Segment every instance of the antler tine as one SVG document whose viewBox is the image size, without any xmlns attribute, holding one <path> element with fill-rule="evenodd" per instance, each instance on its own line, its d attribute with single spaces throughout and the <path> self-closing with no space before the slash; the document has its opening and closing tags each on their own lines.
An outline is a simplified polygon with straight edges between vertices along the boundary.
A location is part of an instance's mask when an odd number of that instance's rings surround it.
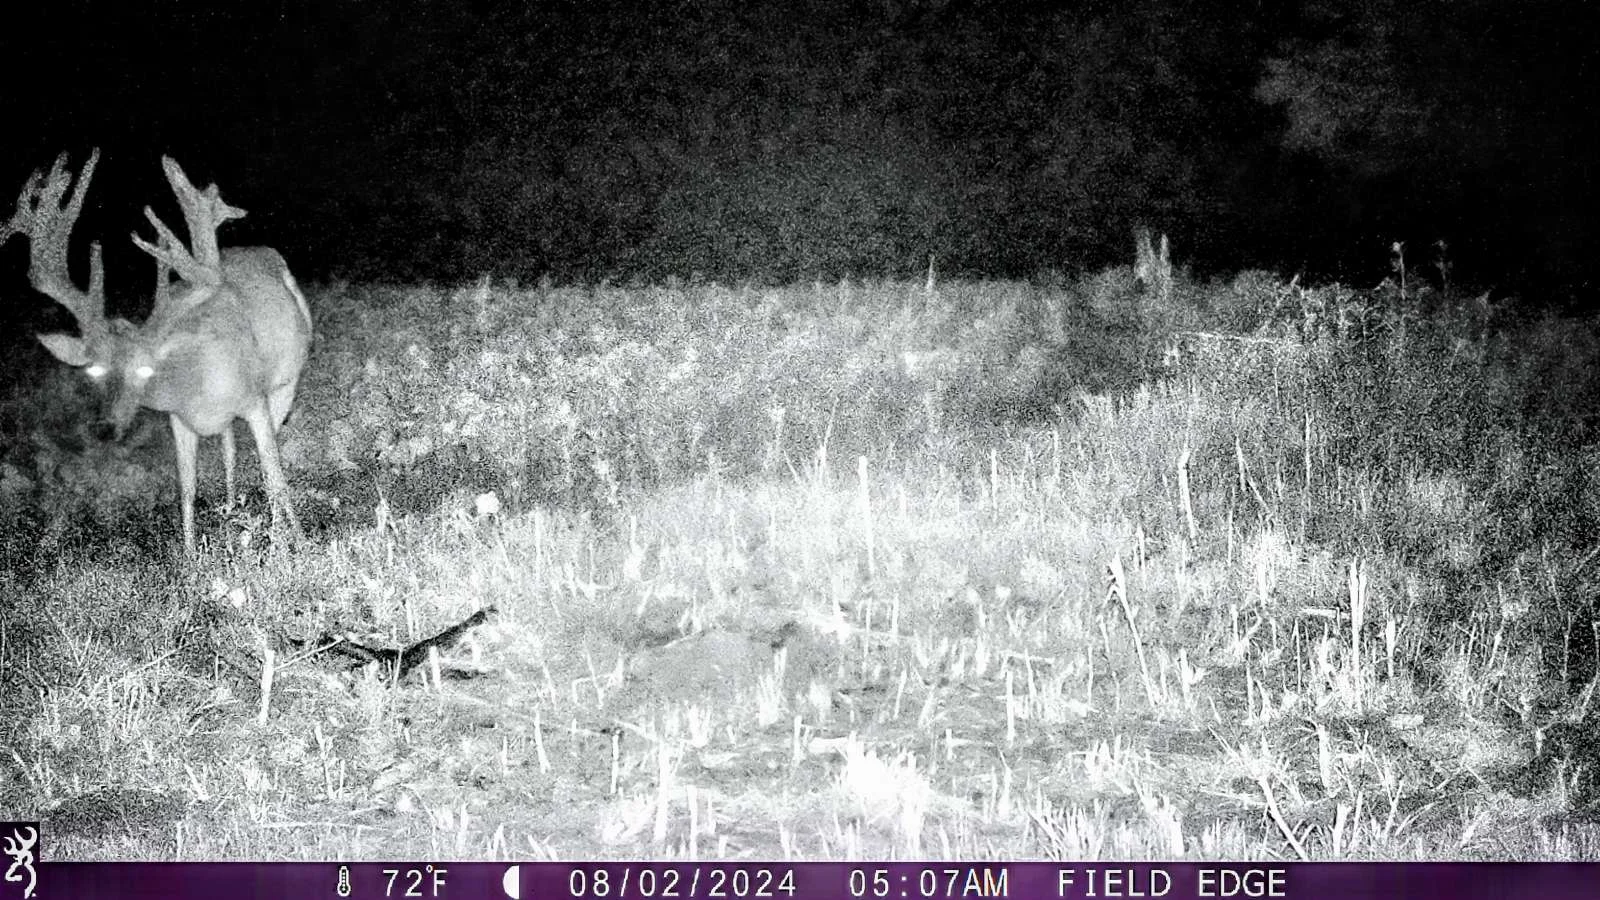
<svg viewBox="0 0 1600 900">
<path fill-rule="evenodd" d="M 220 253 L 217 241 L 217 230 L 227 221 L 244 217 L 246 212 L 223 201 L 216 183 L 198 190 L 189 180 L 177 162 L 169 157 L 163 157 L 163 168 L 183 208 L 190 227 L 191 245 L 195 258 L 205 265 L 220 264 Z"/>
<path fill-rule="evenodd" d="M 155 266 L 156 276 L 154 282 L 154 295 L 159 303 L 161 298 L 168 289 L 171 282 L 169 266 L 162 260 L 157 257 Z"/>
<path fill-rule="evenodd" d="M 220 254 L 216 233 L 222 223 L 245 216 L 245 212 L 222 201 L 218 189 L 214 184 L 202 190 L 195 188 L 177 163 L 169 157 L 163 157 L 163 168 L 185 217 L 191 244 L 187 248 L 148 206 L 144 213 L 158 234 L 157 243 L 151 244 L 134 233 L 133 242 L 157 261 L 157 292 L 150 320 L 158 330 L 169 325 L 190 310 L 212 297 L 222 282 Z M 192 288 L 184 292 L 173 292 L 167 284 L 169 270 L 177 273 Z"/>
<path fill-rule="evenodd" d="M 156 289 L 152 308 L 144 327 L 157 334 L 162 333 L 185 314 L 214 296 L 221 284 L 220 263 L 213 266 L 202 266 L 177 241 L 176 236 L 147 208 L 147 216 L 161 235 L 159 245 L 152 245 L 134 234 L 133 242 L 156 259 L 157 267 Z M 171 271 L 176 271 L 188 286 L 188 290 L 174 290 L 175 285 L 169 280 Z"/>
<path fill-rule="evenodd" d="M 79 175 L 71 198 L 61 218 L 69 225 L 75 223 L 80 213 L 89 183 L 98 162 L 99 150 L 95 147 Z M 65 175 L 66 153 L 58 156 L 52 168 L 51 179 L 52 183 L 59 183 L 64 190 L 65 184 Z"/>
<path fill-rule="evenodd" d="M 220 283 L 220 253 L 216 233 L 218 228 L 227 221 L 243 217 L 246 212 L 222 201 L 217 186 L 213 184 L 203 190 L 195 188 L 178 164 L 171 157 L 163 157 L 163 169 L 185 216 L 190 236 L 190 246 L 186 249 L 171 229 L 164 224 L 148 206 L 144 213 L 158 233 L 158 243 L 153 245 L 134 234 L 135 244 L 194 285 L 211 285 Z"/>
<path fill-rule="evenodd" d="M 97 240 L 90 244 L 90 286 L 89 295 L 97 299 L 101 316 L 104 319 L 104 272 L 101 245 Z"/>
<path fill-rule="evenodd" d="M 209 266 L 205 265 L 185 248 L 170 228 L 164 224 L 150 207 L 145 207 L 145 216 L 156 230 L 158 235 L 157 243 L 151 244 L 134 232 L 131 236 L 134 243 L 157 260 L 158 266 L 176 271 L 185 280 L 195 284 L 204 284 L 220 280 L 220 259 Z"/>
<path fill-rule="evenodd" d="M 68 155 L 64 152 L 54 160 L 47 176 L 38 169 L 33 172 L 23 186 L 13 216 L 0 231 L 0 243 L 14 234 L 27 234 L 30 242 L 30 280 L 35 288 L 58 302 L 74 316 L 85 336 L 104 328 L 104 276 L 99 245 L 91 244 L 90 288 L 86 293 L 72 283 L 68 262 L 68 253 L 71 232 L 78 218 L 99 157 L 97 148 L 90 155 L 76 179 L 71 195 L 66 194 L 72 179 L 67 167 Z"/>
<path fill-rule="evenodd" d="M 16 208 L 11 218 L 0 229 L 0 245 L 11 238 L 15 234 L 30 234 L 33 220 L 33 206 L 39 192 L 43 179 L 43 173 L 36 169 L 30 174 L 17 198 Z"/>
</svg>

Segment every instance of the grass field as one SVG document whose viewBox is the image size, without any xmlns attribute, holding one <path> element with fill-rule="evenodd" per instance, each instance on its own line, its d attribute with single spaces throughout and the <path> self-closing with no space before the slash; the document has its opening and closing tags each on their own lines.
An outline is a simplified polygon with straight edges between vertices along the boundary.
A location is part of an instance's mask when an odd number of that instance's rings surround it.
<svg viewBox="0 0 1600 900">
<path fill-rule="evenodd" d="M 39 359 L 0 407 L 0 818 L 43 818 L 49 859 L 1112 858 L 1600 859 L 1600 753 L 1594 745 L 1600 492 L 1590 427 L 1600 355 L 1587 323 L 1517 318 L 1484 302 L 1410 286 L 1305 289 L 1259 273 L 1147 292 L 1125 270 L 1027 283 L 822 283 L 781 289 L 311 286 L 319 337 L 282 445 L 309 543 L 271 541 L 251 450 L 243 453 L 248 503 L 224 511 L 216 447 L 202 445 L 202 554 L 182 559 L 168 429 L 154 413 L 121 445 L 90 437 L 93 398 L 74 372 Z M 498 611 L 439 663 L 398 684 L 315 651 L 326 633 L 399 648 L 493 605 Z"/>
</svg>

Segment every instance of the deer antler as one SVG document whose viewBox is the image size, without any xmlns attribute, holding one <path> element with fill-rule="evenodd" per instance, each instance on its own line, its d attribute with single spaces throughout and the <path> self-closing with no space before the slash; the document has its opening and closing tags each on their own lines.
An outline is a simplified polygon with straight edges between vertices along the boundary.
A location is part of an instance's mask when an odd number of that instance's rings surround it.
<svg viewBox="0 0 1600 900">
<path fill-rule="evenodd" d="M 38 169 L 33 172 L 20 192 L 14 214 L 0 229 L 0 245 L 14 234 L 26 234 L 30 242 L 30 281 L 35 289 L 55 300 L 72 314 L 85 338 L 91 338 L 106 331 L 103 264 L 99 242 L 91 243 L 90 285 L 87 292 L 78 289 L 72 281 L 68 264 L 70 234 L 79 216 L 87 189 L 98 161 L 96 148 L 79 173 L 72 194 L 63 202 L 71 177 L 67 170 L 67 153 L 62 153 L 56 158 L 47 176 Z"/>
<path fill-rule="evenodd" d="M 244 217 L 245 212 L 222 201 L 217 186 L 213 184 L 202 190 L 193 185 L 177 163 L 169 157 L 163 157 L 163 167 L 185 217 L 190 237 L 190 247 L 186 248 L 148 206 L 144 213 L 158 233 L 158 242 L 152 245 L 134 232 L 132 241 L 157 261 L 158 285 L 155 304 L 148 321 L 157 323 L 158 330 L 169 325 L 190 310 L 212 297 L 222 282 L 220 254 L 216 234 L 218 228 L 228 220 Z M 177 295 L 166 286 L 169 270 L 178 274 L 193 289 Z"/>
</svg>

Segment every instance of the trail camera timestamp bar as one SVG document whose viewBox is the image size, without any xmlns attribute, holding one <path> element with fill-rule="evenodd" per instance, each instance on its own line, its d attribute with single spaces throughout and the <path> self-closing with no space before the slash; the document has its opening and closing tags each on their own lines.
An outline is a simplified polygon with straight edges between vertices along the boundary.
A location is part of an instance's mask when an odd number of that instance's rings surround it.
<svg viewBox="0 0 1600 900">
<path fill-rule="evenodd" d="M 0 900 L 49 900 L 62 897 L 263 900 L 291 897 L 307 900 L 450 900 L 456 898 L 486 900 L 929 900 L 1012 898 L 1074 900 L 1253 900 L 1337 897 L 1341 900 L 1400 900 L 1442 897 L 1481 900 L 1528 896 L 1548 900 L 1595 900 L 1599 863 L 1219 863 L 871 862 L 618 862 L 216 863 L 71 863 L 40 859 L 34 830 L 0 843 L 4 876 L 0 881 Z"/>
</svg>

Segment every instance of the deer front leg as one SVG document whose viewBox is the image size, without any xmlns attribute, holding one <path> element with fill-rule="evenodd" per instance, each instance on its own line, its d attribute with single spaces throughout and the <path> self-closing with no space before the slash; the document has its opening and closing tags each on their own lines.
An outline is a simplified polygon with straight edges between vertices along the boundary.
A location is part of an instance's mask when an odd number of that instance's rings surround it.
<svg viewBox="0 0 1600 900">
<path fill-rule="evenodd" d="M 194 510 L 196 495 L 196 467 L 198 435 L 180 420 L 177 415 L 170 415 L 169 420 L 174 440 L 175 454 L 179 484 L 181 513 L 185 549 L 187 556 L 195 556 L 196 548 Z"/>
<path fill-rule="evenodd" d="M 234 423 L 230 421 L 221 433 L 222 454 L 224 466 L 226 497 L 226 508 L 231 512 L 234 508 L 236 497 L 235 465 L 236 457 L 236 448 L 234 432 Z"/>
</svg>

